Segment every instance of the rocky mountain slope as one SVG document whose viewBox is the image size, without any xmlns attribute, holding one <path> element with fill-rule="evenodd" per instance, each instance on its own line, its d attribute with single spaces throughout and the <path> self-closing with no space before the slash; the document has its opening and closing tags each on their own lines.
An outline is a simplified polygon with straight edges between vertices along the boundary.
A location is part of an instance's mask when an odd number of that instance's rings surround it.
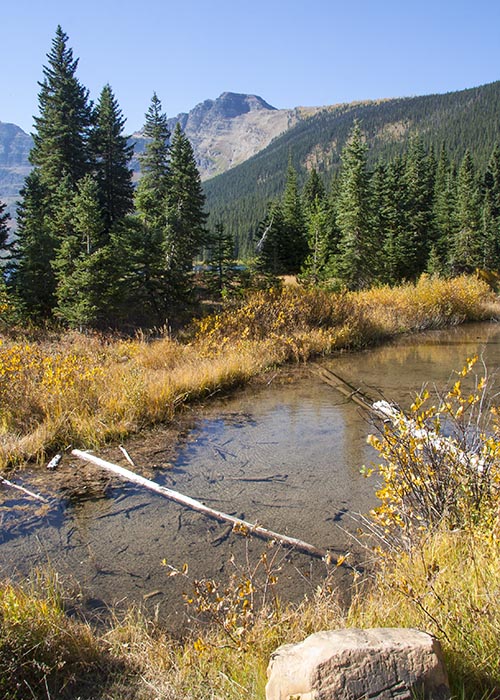
<svg viewBox="0 0 500 700">
<path fill-rule="evenodd" d="M 273 107 L 258 96 L 228 92 L 224 92 L 216 100 L 207 100 L 197 105 L 188 113 L 182 113 L 168 121 L 172 131 L 178 121 L 192 143 L 202 181 L 215 176 L 245 161 L 267 146 L 272 140 L 315 112 L 318 108 L 299 108 L 279 110 Z M 135 132 L 132 137 L 137 155 L 144 150 L 145 140 L 141 132 Z M 138 170 L 138 163 L 134 162 L 134 170 Z"/>
<path fill-rule="evenodd" d="M 327 185 L 340 166 L 342 149 L 355 120 L 359 121 L 368 144 L 368 160 L 371 167 L 379 160 L 387 160 L 405 151 L 409 140 L 415 133 L 420 136 L 426 149 L 432 148 L 437 155 L 444 144 L 449 156 L 458 167 L 468 148 L 478 168 L 484 169 L 495 144 L 500 142 L 500 80 L 483 86 L 441 94 L 353 103 L 326 107 L 299 121 L 258 153 L 232 169 L 206 182 L 207 207 L 213 221 L 222 221 L 236 238 L 239 250 L 245 254 L 251 250 L 259 225 L 265 214 L 268 202 L 283 191 L 289 157 L 303 182 L 312 166 L 318 170 Z"/>
<path fill-rule="evenodd" d="M 9 211 L 13 214 L 15 209 L 15 203 L 20 189 L 31 168 L 28 158 L 32 143 L 32 138 L 19 127 L 13 124 L 0 122 L 0 200 L 7 203 Z"/>
</svg>

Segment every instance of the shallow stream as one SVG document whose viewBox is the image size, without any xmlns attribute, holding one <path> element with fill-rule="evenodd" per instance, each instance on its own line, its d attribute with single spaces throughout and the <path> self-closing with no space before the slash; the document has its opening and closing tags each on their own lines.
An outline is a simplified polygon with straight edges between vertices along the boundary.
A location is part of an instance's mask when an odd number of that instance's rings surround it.
<svg viewBox="0 0 500 700">
<path fill-rule="evenodd" d="M 325 383 L 306 365 L 274 372 L 235 393 L 186 410 L 175 427 L 158 428 L 129 441 L 125 447 L 145 476 L 216 508 L 340 554 L 352 552 L 352 561 L 362 562 L 363 554 L 352 535 L 359 527 L 358 513 L 366 513 L 375 503 L 376 480 L 360 476 L 360 467 L 375 458 L 365 439 L 375 429 L 366 413 Z M 48 507 L 18 496 L 17 492 L 0 486 L 0 576 L 24 576 L 37 565 L 47 565 L 75 583 L 86 611 L 116 604 L 139 603 L 167 618 L 174 628 L 186 619 L 181 592 L 190 588 L 185 577 L 169 577 L 163 559 L 176 568 L 188 563 L 190 576 L 224 578 L 238 566 L 251 566 L 267 544 L 230 533 L 227 527 L 141 489 L 98 472 L 96 468 L 66 458 L 56 473 L 40 469 L 19 474 L 17 481 L 50 498 Z M 377 349 L 324 359 L 319 362 L 374 399 L 383 397 L 407 407 L 424 384 L 443 388 L 468 357 L 479 353 L 492 373 L 500 364 L 500 324 L 474 324 L 453 329 L 407 336 Z M 324 576 L 325 564 L 302 554 L 277 552 L 273 561 L 279 569 L 279 594 L 292 600 L 306 592 Z M 104 458 L 128 467 L 118 447 L 100 452 Z M 339 587 L 349 587 L 350 573 L 339 571 Z"/>
</svg>

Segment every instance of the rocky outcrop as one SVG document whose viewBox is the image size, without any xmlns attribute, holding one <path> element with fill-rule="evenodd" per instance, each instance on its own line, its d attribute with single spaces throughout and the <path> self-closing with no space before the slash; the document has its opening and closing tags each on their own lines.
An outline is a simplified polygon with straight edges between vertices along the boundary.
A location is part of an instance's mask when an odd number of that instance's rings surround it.
<svg viewBox="0 0 500 700">
<path fill-rule="evenodd" d="M 414 629 L 380 628 L 376 629 L 350 629 L 320 632 L 312 635 L 299 644 L 281 646 L 272 656 L 268 668 L 268 682 L 266 688 L 266 700 L 346 700 L 358 700 L 366 698 L 373 700 L 412 700 L 416 697 L 426 700 L 447 700 L 450 696 L 447 676 L 443 661 L 439 642 L 428 634 Z"/>
<path fill-rule="evenodd" d="M 14 214 L 16 200 L 20 189 L 31 168 L 28 158 L 32 145 L 32 138 L 16 125 L 9 123 L 0 122 L 0 200 L 9 205 L 9 211 Z"/>
<path fill-rule="evenodd" d="M 267 146 L 273 138 L 281 134 L 311 112 L 298 108 L 291 110 L 278 110 L 258 96 L 228 92 L 224 92 L 215 100 L 207 100 L 197 105 L 188 113 L 183 113 L 169 120 L 171 131 L 179 121 L 192 144 L 202 180 L 221 173 L 254 155 Z M 8 202 L 12 208 L 25 179 L 31 168 L 28 158 L 33 139 L 16 125 L 0 122 L 0 200 Z M 129 141 L 134 144 L 134 157 L 131 164 L 136 181 L 140 175 L 139 155 L 144 151 L 146 140 L 141 132 L 135 132 Z"/>
<path fill-rule="evenodd" d="M 188 113 L 181 113 L 167 122 L 172 133 L 178 121 L 192 144 L 196 161 L 202 180 L 215 176 L 241 163 L 266 147 L 273 139 L 286 131 L 302 119 L 313 114 L 316 108 L 277 109 L 258 96 L 228 92 L 224 92 L 215 100 L 208 99 L 197 105 Z M 134 143 L 135 155 L 132 165 L 137 179 L 140 165 L 138 155 L 144 150 L 146 142 L 141 132 L 136 132 L 130 140 Z"/>
</svg>

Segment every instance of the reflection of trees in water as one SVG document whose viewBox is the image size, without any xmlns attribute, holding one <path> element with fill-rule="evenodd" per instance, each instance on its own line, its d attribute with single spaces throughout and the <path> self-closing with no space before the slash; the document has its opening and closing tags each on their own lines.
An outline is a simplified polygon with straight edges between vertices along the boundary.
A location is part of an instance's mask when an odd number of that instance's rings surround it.
<svg viewBox="0 0 500 700">
<path fill-rule="evenodd" d="M 417 391 L 427 384 L 435 386 L 438 391 L 442 391 L 453 377 L 453 371 L 460 371 L 468 357 L 479 355 L 484 361 L 491 374 L 500 364 L 500 324 L 490 324 L 469 324 L 442 331 L 430 331 L 401 338 L 391 344 L 361 352 L 338 357 L 328 361 L 332 368 L 345 379 L 369 395 L 400 403 L 404 409 L 412 401 Z"/>
</svg>

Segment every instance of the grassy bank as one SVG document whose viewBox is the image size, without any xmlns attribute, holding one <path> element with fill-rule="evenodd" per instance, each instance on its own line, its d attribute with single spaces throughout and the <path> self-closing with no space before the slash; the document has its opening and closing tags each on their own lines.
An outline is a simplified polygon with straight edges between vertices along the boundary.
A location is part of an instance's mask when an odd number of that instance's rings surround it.
<svg viewBox="0 0 500 700">
<path fill-rule="evenodd" d="M 404 332 L 432 328 L 500 316 L 500 307 L 485 284 L 472 277 L 463 277 L 451 280 L 424 277 L 415 285 L 376 289 L 364 292 L 332 294 L 316 290 L 288 288 L 259 292 L 198 323 L 188 338 L 181 341 L 166 337 L 150 341 L 144 338 L 125 340 L 73 333 L 35 342 L 14 340 L 5 332 L 0 347 L 0 469 L 34 459 L 43 461 L 55 451 L 69 445 L 91 448 L 112 440 L 120 439 L 149 425 L 171 419 L 180 406 L 190 401 L 209 396 L 212 392 L 239 384 L 270 367 L 290 361 L 304 361 L 316 355 L 363 347 Z"/>
<path fill-rule="evenodd" d="M 166 567 L 165 575 L 185 576 L 190 616 L 204 621 L 184 639 L 173 639 L 161 626 L 133 609 L 104 628 L 93 629 L 72 612 L 72 600 L 54 574 L 37 575 L 22 588 L 6 581 L 0 585 L 0 689 L 6 700 L 79 697 L 106 700 L 148 700 L 263 699 L 269 655 L 279 644 L 300 641 L 310 633 L 331 627 L 406 626 L 421 628 L 440 638 L 450 674 L 454 699 L 489 700 L 500 697 L 500 510 L 500 430 L 498 410 L 488 402 L 488 376 L 475 375 L 477 364 L 471 359 L 448 392 L 438 397 L 417 396 L 407 416 L 395 410 L 371 440 L 381 460 L 374 468 L 383 484 L 377 494 L 380 504 L 362 523 L 367 552 L 374 562 L 371 575 L 352 575 L 353 600 L 345 607 L 334 587 L 334 576 L 326 573 L 324 583 L 298 605 L 285 605 L 279 602 L 279 574 L 273 568 L 274 548 L 266 547 L 257 571 L 242 570 L 228 583 L 189 580 L 187 573 Z M 73 372 L 74 401 L 83 387 L 108 386 L 106 376 L 122 377 L 121 391 L 132 386 L 128 403 L 115 393 L 115 411 L 124 421 L 120 430 L 130 430 L 144 422 L 169 417 L 183 401 L 225 384 L 242 380 L 270 364 L 342 347 L 357 347 L 398 332 L 490 316 L 494 310 L 489 292 L 474 280 L 463 278 L 453 284 L 424 279 L 417 286 L 334 297 L 298 290 L 257 295 L 215 317 L 203 320 L 189 343 L 129 341 L 107 343 L 96 338 L 66 337 L 55 355 L 53 345 L 40 345 L 27 352 L 41 352 L 44 387 Z M 173 388 L 168 411 L 150 400 L 168 380 Z M 227 372 L 229 356 L 248 357 L 244 373 L 236 359 Z M 203 378 L 204 384 L 189 384 L 186 376 Z M 102 408 L 103 397 L 96 391 L 93 405 Z M 58 373 L 54 358 L 67 359 Z M 248 349 L 268 353 L 258 359 Z M 94 365 L 83 362 L 82 357 L 94 358 Z M 265 591 L 267 604 L 258 604 Z"/>
<path fill-rule="evenodd" d="M 31 587 L 26 591 L 5 583 L 0 588 L 0 689 L 5 700 L 21 698 L 92 698 L 96 700 L 203 700 L 207 698 L 237 700 L 245 697 L 261 700 L 265 697 L 266 669 L 271 652 L 280 644 L 300 641 L 315 631 L 347 627 L 367 627 L 406 626 L 425 630 L 439 638 L 443 646 L 454 698 L 472 700 L 498 698 L 500 691 L 498 582 L 500 578 L 500 542 L 463 533 L 439 532 L 426 539 L 425 546 L 418 554 L 395 556 L 385 561 L 374 579 L 363 583 L 348 610 L 341 608 L 336 594 L 326 586 L 296 607 L 270 608 L 256 612 L 246 629 L 241 644 L 237 644 L 218 626 L 202 627 L 199 633 L 181 641 L 174 639 L 157 624 L 133 610 L 124 618 L 116 619 L 105 632 L 97 632 L 85 623 L 68 619 L 63 604 L 64 596 L 53 586 Z"/>
</svg>

